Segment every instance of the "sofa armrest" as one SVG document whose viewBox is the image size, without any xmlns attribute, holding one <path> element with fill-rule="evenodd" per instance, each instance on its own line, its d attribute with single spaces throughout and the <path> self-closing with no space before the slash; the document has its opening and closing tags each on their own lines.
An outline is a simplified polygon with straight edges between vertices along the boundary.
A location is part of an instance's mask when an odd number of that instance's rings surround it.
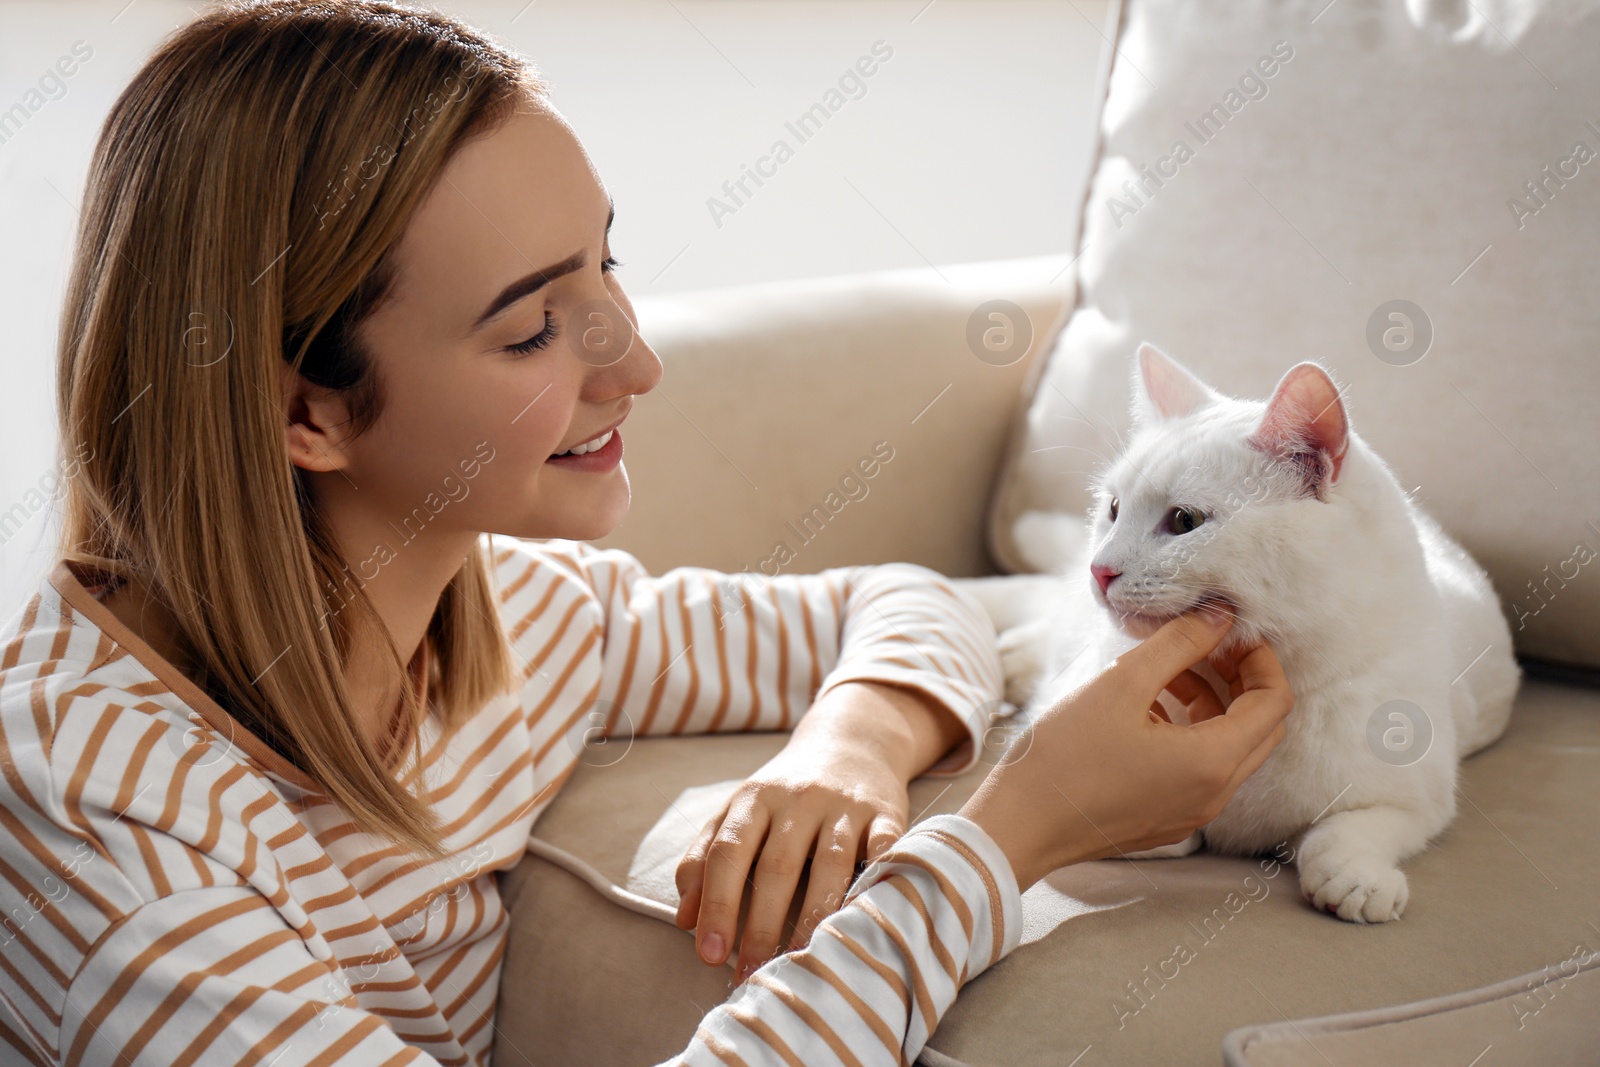
<svg viewBox="0 0 1600 1067">
<path fill-rule="evenodd" d="M 630 513 L 602 545 L 626 548 L 657 573 L 678 565 L 699 565 L 732 572 L 814 572 L 830 566 L 905 560 L 953 575 L 992 574 L 984 527 L 990 492 L 1012 419 L 1019 416 L 1029 368 L 1047 350 L 1073 291 L 1067 256 L 1050 256 L 922 270 L 888 271 L 677 294 L 638 301 L 639 328 L 662 358 L 664 373 L 659 388 L 638 398 L 625 435 L 625 458 L 634 495 Z M 985 362 L 968 345 L 969 322 L 981 304 L 998 298 L 1022 307 L 1032 342 L 1014 363 L 1019 346 Z"/>
</svg>

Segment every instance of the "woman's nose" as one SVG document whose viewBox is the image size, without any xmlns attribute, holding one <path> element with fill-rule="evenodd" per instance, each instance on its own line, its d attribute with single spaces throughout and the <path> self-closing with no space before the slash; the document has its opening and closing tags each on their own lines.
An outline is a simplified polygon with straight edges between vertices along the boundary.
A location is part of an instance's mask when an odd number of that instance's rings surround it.
<svg viewBox="0 0 1600 1067">
<path fill-rule="evenodd" d="M 608 392 L 640 394 L 652 390 L 662 377 L 662 366 L 658 356 L 640 334 L 630 309 L 609 298 L 588 301 L 573 311 L 569 321 L 569 347 L 578 358 L 592 369 L 590 376 L 596 386 Z"/>
<path fill-rule="evenodd" d="M 625 386 L 630 393 L 641 394 L 653 390 L 660 381 L 663 373 L 663 366 L 658 356 L 642 336 L 636 334 L 633 349 L 623 361 L 626 366 L 627 376 Z"/>
</svg>

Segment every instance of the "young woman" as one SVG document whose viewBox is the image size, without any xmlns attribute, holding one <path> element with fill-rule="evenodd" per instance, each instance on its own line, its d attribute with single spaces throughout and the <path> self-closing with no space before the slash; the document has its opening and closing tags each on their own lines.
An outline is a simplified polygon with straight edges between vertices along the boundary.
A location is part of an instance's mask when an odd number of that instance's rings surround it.
<svg viewBox="0 0 1600 1067">
<path fill-rule="evenodd" d="M 1212 817 L 1278 741 L 1292 700 L 1268 647 L 1229 661 L 1230 706 L 1186 669 L 1218 645 L 1228 621 L 1181 616 L 1042 719 L 1026 758 L 1001 763 L 962 811 L 906 828 L 909 779 L 969 768 L 1002 683 L 992 627 L 975 603 L 925 568 L 901 564 L 752 579 L 686 567 L 653 577 L 629 553 L 586 545 L 616 527 L 629 502 L 620 424 L 662 373 L 612 269 L 609 198 L 573 133 L 517 56 L 454 20 L 379 1 L 275 0 L 215 6 L 164 44 L 113 106 L 93 156 L 60 336 L 58 410 L 68 474 L 61 560 L 0 639 L 0 875 L 7 901 L 0 946 L 0 1059 L 33 1063 L 488 1063 L 506 924 L 496 888 L 592 733 L 793 729 L 789 744 L 712 820 L 679 869 L 680 921 L 709 965 L 737 960 L 745 984 L 710 1015 L 675 1063 L 797 1062 L 824 1054 L 876 1065 L 912 1061 L 961 987 L 1019 943 L 1020 892 L 1056 866 L 1179 840 Z M 777 939 L 809 857 L 803 927 L 781 952 Z M 1172 726 L 1150 708 L 1164 687 L 1192 705 L 1193 727 Z M 735 958 L 735 924 L 746 884 L 755 886 Z"/>
</svg>

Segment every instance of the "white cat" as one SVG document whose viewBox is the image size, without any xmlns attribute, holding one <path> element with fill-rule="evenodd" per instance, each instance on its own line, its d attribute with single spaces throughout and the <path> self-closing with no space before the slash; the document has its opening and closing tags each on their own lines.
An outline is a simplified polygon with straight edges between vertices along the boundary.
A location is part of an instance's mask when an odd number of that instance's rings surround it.
<svg viewBox="0 0 1600 1067">
<path fill-rule="evenodd" d="M 1031 714 L 1049 706 L 1171 617 L 1205 600 L 1223 598 L 1237 615 L 1227 643 L 1269 641 L 1296 696 L 1283 741 L 1215 819 L 1188 841 L 1137 855 L 1185 855 L 1206 843 L 1213 851 L 1249 856 L 1293 843 L 1302 891 L 1311 903 L 1351 922 L 1383 922 L 1401 917 L 1409 891 L 1400 865 L 1448 826 L 1455 814 L 1457 761 L 1495 741 L 1505 729 L 1520 677 L 1507 625 L 1487 576 L 1468 554 L 1406 496 L 1390 469 L 1351 428 L 1339 390 L 1322 366 L 1307 361 L 1290 368 L 1266 403 L 1222 396 L 1150 344 L 1140 346 L 1134 378 L 1133 432 L 1124 453 L 1096 478 L 1097 500 L 1086 526 L 1062 513 L 1029 513 L 1017 524 L 1017 543 L 1030 564 L 1051 574 L 962 580 L 960 584 L 986 605 L 1000 633 L 1010 698 Z M 1227 690 L 1207 661 L 1195 669 L 1225 695 Z"/>
</svg>

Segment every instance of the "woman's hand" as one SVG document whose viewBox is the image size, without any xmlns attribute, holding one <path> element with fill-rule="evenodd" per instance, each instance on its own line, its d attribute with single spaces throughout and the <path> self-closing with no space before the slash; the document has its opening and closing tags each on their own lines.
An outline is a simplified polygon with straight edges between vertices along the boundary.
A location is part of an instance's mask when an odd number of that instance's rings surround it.
<svg viewBox="0 0 1600 1067">
<path fill-rule="evenodd" d="M 807 859 L 812 863 L 796 928 L 784 952 L 804 947 L 818 923 L 840 906 L 861 859 L 872 860 L 906 831 L 909 804 L 907 784 L 966 731 L 949 712 L 928 708 L 919 693 L 884 684 L 852 681 L 831 688 L 801 720 L 785 747 L 746 781 L 702 830 L 679 864 L 675 878 L 681 899 L 675 923 L 682 929 L 697 927 L 698 954 L 709 964 L 721 964 L 731 951 L 745 889 L 753 889 L 739 949 L 739 981 L 779 952 L 779 939 Z"/>
<path fill-rule="evenodd" d="M 1215 649 L 1231 626 L 1232 616 L 1212 607 L 1173 619 L 1090 681 L 1041 714 L 1032 726 L 1033 737 L 1019 758 L 1002 760 L 960 812 L 984 828 L 1010 860 L 1022 890 L 1059 866 L 1179 842 L 1219 814 L 1238 787 L 1267 757 L 1285 734 L 1284 719 L 1293 706 L 1293 696 L 1273 650 L 1265 643 L 1220 657 L 1213 665 L 1229 685 L 1231 700 L 1226 709 L 1209 684 L 1189 669 Z M 1156 701 L 1164 689 L 1186 704 L 1191 725 L 1173 725 Z"/>
</svg>

